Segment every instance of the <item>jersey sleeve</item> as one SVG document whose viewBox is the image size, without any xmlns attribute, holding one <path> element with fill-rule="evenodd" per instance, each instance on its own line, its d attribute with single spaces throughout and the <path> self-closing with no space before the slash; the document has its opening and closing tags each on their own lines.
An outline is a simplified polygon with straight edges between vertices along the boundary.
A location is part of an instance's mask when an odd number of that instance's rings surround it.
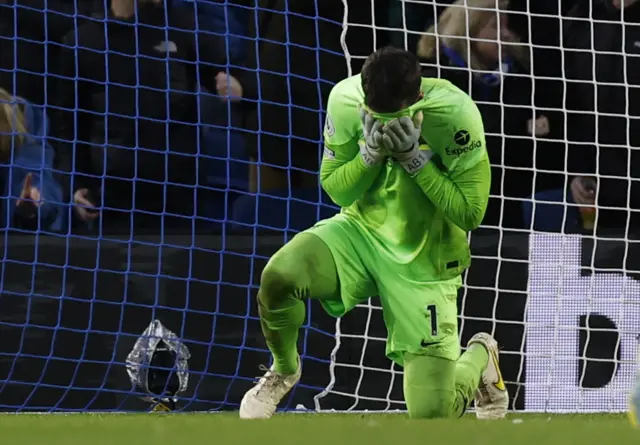
<svg viewBox="0 0 640 445">
<path fill-rule="evenodd" d="M 456 89 L 456 93 L 451 100 L 456 106 L 449 107 L 437 124 L 438 128 L 430 128 L 425 132 L 427 135 L 434 134 L 434 141 L 428 140 L 428 144 L 437 156 L 444 170 L 450 172 L 469 169 L 487 156 L 485 135 L 482 117 L 474 101 L 465 93 Z"/>
<path fill-rule="evenodd" d="M 367 166 L 359 154 L 358 142 L 363 136 L 357 101 L 351 99 L 342 84 L 338 84 L 331 92 L 328 100 L 327 111 L 323 135 L 324 139 L 324 148 L 320 171 L 320 180 L 323 188 L 336 204 L 342 207 L 347 207 L 361 197 L 373 184 L 381 169 L 381 165 Z"/>
<path fill-rule="evenodd" d="M 433 140 L 440 145 L 431 148 L 434 153 L 432 160 L 416 175 L 415 179 L 421 189 L 440 211 L 456 225 L 466 231 L 474 230 L 482 221 L 488 204 L 491 180 L 491 170 L 486 148 L 484 129 L 481 116 L 474 102 L 465 94 L 454 109 L 455 113 L 448 120 L 440 139 Z"/>
<path fill-rule="evenodd" d="M 487 208 L 491 178 L 489 159 L 485 157 L 471 168 L 448 175 L 444 173 L 431 161 L 414 177 L 420 188 L 441 212 L 456 225 L 466 231 L 472 230 L 478 227 L 482 221 Z"/>
</svg>

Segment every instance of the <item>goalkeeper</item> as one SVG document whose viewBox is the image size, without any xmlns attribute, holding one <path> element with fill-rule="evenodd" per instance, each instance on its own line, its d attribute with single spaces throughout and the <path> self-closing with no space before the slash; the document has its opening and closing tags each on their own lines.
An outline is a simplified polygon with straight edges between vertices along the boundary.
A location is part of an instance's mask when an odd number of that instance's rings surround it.
<svg viewBox="0 0 640 445">
<path fill-rule="evenodd" d="M 324 134 L 325 146 L 320 175 L 323 188 L 342 209 L 341 213 L 295 236 L 270 259 L 262 274 L 258 300 L 261 325 L 275 363 L 244 397 L 240 407 L 240 418 L 271 418 L 284 395 L 300 380 L 301 364 L 297 349 L 298 332 L 305 319 L 304 298 L 317 298 L 328 313 L 338 318 L 369 297 L 379 295 L 388 333 L 386 349 L 388 357 L 404 367 L 404 395 L 411 418 L 436 418 L 461 416 L 475 396 L 478 418 L 503 418 L 507 412 L 508 396 L 499 368 L 497 343 L 489 334 L 479 333 L 472 338 L 465 353 L 460 355 L 457 322 L 457 292 L 462 283 L 461 273 L 471 264 L 467 233 L 481 223 L 489 198 L 490 170 L 481 115 L 471 98 L 447 81 L 421 77 L 419 61 L 412 53 L 387 47 L 369 56 L 360 74 L 339 82 L 330 93 Z"/>
</svg>

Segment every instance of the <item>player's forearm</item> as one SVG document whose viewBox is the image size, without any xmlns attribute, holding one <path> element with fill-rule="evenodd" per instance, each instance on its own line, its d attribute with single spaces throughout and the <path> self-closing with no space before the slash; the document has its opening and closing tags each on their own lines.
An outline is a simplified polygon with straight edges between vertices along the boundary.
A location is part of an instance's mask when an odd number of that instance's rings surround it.
<svg viewBox="0 0 640 445">
<path fill-rule="evenodd" d="M 429 162 L 414 178 L 421 189 L 434 205 L 449 219 L 455 224 L 464 230 L 469 231 L 478 227 L 482 221 L 486 210 L 489 195 L 491 170 L 488 159 L 484 158 L 476 165 L 455 178 L 450 178 L 437 167 L 434 162 Z"/>
<path fill-rule="evenodd" d="M 365 192 L 371 188 L 382 167 L 382 164 L 367 166 L 359 154 L 355 158 L 345 163 L 335 160 L 324 159 L 321 166 L 320 177 L 321 184 L 323 188 L 336 204 L 342 207 L 347 207 L 363 196 Z"/>
</svg>

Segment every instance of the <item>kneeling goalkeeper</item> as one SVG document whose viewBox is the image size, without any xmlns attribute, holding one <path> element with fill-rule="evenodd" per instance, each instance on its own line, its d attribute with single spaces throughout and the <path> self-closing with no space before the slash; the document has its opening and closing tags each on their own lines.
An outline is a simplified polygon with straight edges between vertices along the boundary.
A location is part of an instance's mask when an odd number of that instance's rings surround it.
<svg viewBox="0 0 640 445">
<path fill-rule="evenodd" d="M 305 318 L 304 298 L 317 298 L 329 314 L 338 318 L 371 296 L 379 294 L 388 333 L 386 352 L 388 357 L 404 367 L 404 395 L 411 418 L 439 418 L 461 416 L 475 396 L 478 418 L 504 418 L 508 405 L 508 395 L 499 369 L 497 341 L 483 332 L 472 338 L 465 353 L 460 355 L 457 322 L 457 292 L 462 283 L 461 274 L 471 264 L 467 234 L 481 223 L 489 198 L 490 170 L 481 115 L 471 98 L 446 80 L 422 78 L 418 60 L 412 53 L 387 47 L 369 56 L 360 74 L 339 82 L 330 93 L 324 134 L 325 148 L 320 174 L 323 188 L 342 209 L 341 213 L 295 236 L 270 259 L 262 274 L 258 298 L 261 326 L 275 363 L 244 397 L 240 407 L 240 418 L 271 418 L 279 402 L 301 377 L 301 363 L 297 349 L 298 332 Z"/>
</svg>

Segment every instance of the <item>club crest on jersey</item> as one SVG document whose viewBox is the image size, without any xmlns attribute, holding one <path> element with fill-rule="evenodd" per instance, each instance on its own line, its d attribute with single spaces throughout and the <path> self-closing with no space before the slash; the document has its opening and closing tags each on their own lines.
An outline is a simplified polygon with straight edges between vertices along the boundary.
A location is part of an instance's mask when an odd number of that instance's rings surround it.
<svg viewBox="0 0 640 445">
<path fill-rule="evenodd" d="M 335 133 L 335 127 L 331 118 L 329 115 L 327 115 L 325 125 L 325 131 L 328 137 L 332 137 Z"/>
</svg>

